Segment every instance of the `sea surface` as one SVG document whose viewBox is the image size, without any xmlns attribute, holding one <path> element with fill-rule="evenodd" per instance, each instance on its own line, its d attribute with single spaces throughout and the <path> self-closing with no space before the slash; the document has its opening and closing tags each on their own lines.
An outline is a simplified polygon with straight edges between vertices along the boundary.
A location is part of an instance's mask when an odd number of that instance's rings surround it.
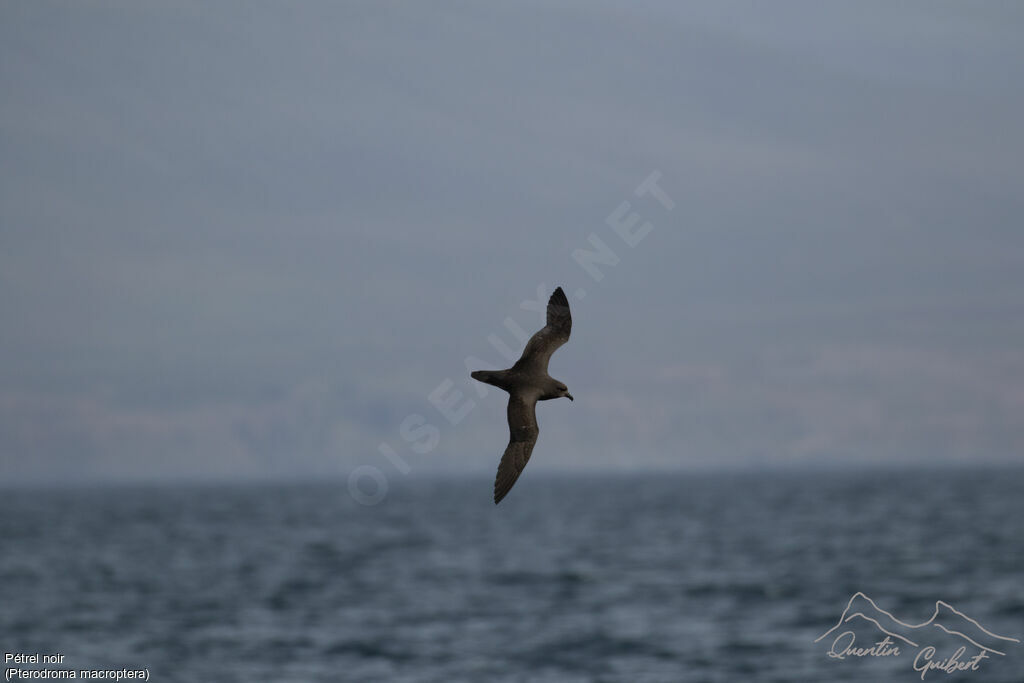
<svg viewBox="0 0 1024 683">
<path fill-rule="evenodd" d="M 18 665 L 24 669 L 148 669 L 151 681 L 416 681 L 628 681 L 921 681 L 913 663 L 920 650 L 903 643 L 899 655 L 829 658 L 833 637 L 849 627 L 864 648 L 883 638 L 863 617 L 814 642 L 836 624 L 857 591 L 897 618 L 914 625 L 929 619 L 940 599 L 994 635 L 1024 639 L 1024 469 L 1006 469 L 560 477 L 528 472 L 498 508 L 491 503 L 489 479 L 417 480 L 396 474 L 386 498 L 374 507 L 354 502 L 345 484 L 118 486 L 85 489 L 3 490 L 0 523 L 0 652 L 63 654 L 63 663 Z M 924 681 L 1024 682 L 1024 644 L 994 637 L 981 644 L 996 649 L 972 672 L 925 671 Z M 938 660 L 965 644 L 965 661 L 979 648 L 932 626 L 920 628 L 919 649 L 934 641 Z"/>
</svg>

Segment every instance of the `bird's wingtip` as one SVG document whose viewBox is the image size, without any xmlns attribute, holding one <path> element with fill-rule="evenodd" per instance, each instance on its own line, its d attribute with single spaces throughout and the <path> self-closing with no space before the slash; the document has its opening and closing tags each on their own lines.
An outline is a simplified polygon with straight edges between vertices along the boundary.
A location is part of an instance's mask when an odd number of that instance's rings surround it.
<svg viewBox="0 0 1024 683">
<path fill-rule="evenodd" d="M 493 493 L 494 504 L 496 505 L 500 503 L 506 496 L 509 492 L 512 486 L 500 486 L 496 481 Z"/>
</svg>

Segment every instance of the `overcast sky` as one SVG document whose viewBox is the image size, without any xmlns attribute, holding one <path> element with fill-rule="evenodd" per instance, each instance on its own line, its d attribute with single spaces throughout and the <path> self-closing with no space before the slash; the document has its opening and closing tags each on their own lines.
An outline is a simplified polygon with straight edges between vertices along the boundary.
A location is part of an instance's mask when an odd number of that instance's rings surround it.
<svg viewBox="0 0 1024 683">
<path fill-rule="evenodd" d="M 518 352 L 523 344 L 504 322 L 532 333 L 543 320 L 527 303 L 560 284 L 570 293 L 574 335 L 549 368 L 577 397 L 539 405 L 540 439 L 530 468 L 559 469 L 1021 461 L 1024 440 L 1024 7 L 1018 3 L 611 3 L 190 3 L 4 1 L 0 19 L 0 483 L 105 479 L 346 476 L 358 465 L 374 466 L 390 479 L 454 469 L 492 473 L 507 440 L 502 393 L 478 395 L 465 367 L 507 367 L 491 336 Z M 572 254 L 609 249 L 599 282 Z M 406 476 L 378 449 L 383 442 L 412 470 Z M 608 223 L 631 223 L 631 247 Z M 651 177 L 662 194 L 635 190 Z"/>
</svg>

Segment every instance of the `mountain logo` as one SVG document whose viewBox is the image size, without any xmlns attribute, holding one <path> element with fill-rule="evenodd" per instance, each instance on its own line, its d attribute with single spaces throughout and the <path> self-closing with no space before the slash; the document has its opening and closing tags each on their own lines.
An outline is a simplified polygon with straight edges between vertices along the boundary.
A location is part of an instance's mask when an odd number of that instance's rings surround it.
<svg viewBox="0 0 1024 683">
<path fill-rule="evenodd" d="M 827 653 L 828 657 L 841 660 L 851 657 L 897 657 L 914 651 L 913 667 L 924 679 L 929 670 L 949 673 L 980 670 L 983 661 L 993 656 L 1005 657 L 1010 646 L 1022 642 L 1016 638 L 996 634 L 944 601 L 936 601 L 933 613 L 926 621 L 915 624 L 902 621 L 889 612 L 880 608 L 872 599 L 862 592 L 857 592 L 850 599 L 836 624 L 817 638 L 815 643 L 831 637 L 831 645 Z M 858 632 L 863 635 L 865 631 L 883 636 L 868 647 L 858 646 L 856 640 Z M 939 647 L 947 647 L 951 644 L 960 646 L 945 657 L 939 656 Z"/>
</svg>

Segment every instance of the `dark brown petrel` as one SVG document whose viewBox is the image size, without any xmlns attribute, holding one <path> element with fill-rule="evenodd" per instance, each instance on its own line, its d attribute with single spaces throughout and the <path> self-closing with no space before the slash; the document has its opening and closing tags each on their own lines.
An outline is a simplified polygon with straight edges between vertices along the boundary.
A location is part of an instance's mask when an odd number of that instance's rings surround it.
<svg viewBox="0 0 1024 683">
<path fill-rule="evenodd" d="M 510 394 L 507 410 L 510 439 L 499 465 L 494 485 L 494 503 L 499 503 L 513 486 L 527 464 L 539 434 L 535 411 L 537 401 L 565 397 L 574 400 L 565 384 L 548 376 L 548 362 L 554 351 L 569 340 L 572 324 L 568 300 L 559 286 L 549 298 L 546 315 L 546 326 L 534 334 L 528 342 L 519 360 L 509 369 L 497 371 L 475 371 L 470 374 L 472 378 L 501 388 Z"/>
</svg>

